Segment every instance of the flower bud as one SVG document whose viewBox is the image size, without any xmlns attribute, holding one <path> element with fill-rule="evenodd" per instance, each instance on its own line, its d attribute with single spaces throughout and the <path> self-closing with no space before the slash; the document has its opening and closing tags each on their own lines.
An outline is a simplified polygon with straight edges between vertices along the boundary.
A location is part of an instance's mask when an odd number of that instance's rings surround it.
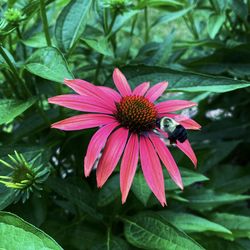
<svg viewBox="0 0 250 250">
<path fill-rule="evenodd" d="M 41 184 L 47 179 L 50 173 L 50 168 L 45 167 L 41 164 L 36 165 L 36 161 L 41 155 L 40 153 L 29 162 L 25 159 L 23 155 L 15 151 L 15 156 L 8 155 L 11 163 L 4 161 L 0 159 L 1 164 L 11 170 L 7 176 L 0 176 L 0 183 L 4 184 L 8 188 L 14 189 L 16 197 L 17 197 L 16 202 L 21 198 L 24 203 L 30 196 L 31 192 L 36 191 L 42 190 Z"/>
</svg>

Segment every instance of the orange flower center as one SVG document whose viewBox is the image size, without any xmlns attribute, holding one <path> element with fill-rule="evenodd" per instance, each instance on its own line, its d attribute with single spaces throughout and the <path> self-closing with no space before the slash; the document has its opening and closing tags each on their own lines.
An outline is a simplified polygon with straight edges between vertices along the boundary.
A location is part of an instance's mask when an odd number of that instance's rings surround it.
<svg viewBox="0 0 250 250">
<path fill-rule="evenodd" d="M 157 116 L 157 112 L 154 104 L 149 101 L 149 100 L 142 96 L 127 96 L 122 98 L 120 102 L 116 104 L 117 110 L 115 114 L 116 119 L 120 122 L 122 126 L 128 128 L 131 132 L 135 132 L 139 133 L 144 131 L 148 131 L 152 129 L 156 126 Z"/>
</svg>

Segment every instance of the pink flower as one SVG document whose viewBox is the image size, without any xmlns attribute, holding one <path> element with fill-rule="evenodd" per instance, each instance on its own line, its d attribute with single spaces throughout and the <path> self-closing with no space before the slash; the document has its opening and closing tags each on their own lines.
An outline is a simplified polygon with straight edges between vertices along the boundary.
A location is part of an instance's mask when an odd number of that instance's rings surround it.
<svg viewBox="0 0 250 250">
<path fill-rule="evenodd" d="M 141 83 L 132 91 L 125 77 L 118 68 L 113 71 L 113 79 L 118 92 L 110 88 L 102 86 L 96 86 L 86 81 L 77 79 L 71 80 L 65 80 L 65 84 L 77 93 L 57 96 L 49 98 L 49 102 L 55 104 L 72 109 L 87 112 L 87 114 L 77 115 L 52 124 L 52 128 L 56 128 L 62 130 L 79 130 L 96 127 L 100 127 L 90 141 L 84 161 L 84 172 L 86 177 L 89 175 L 102 150 L 103 152 L 97 166 L 96 174 L 98 187 L 102 187 L 114 170 L 121 158 L 120 179 L 120 185 L 122 196 L 122 204 L 126 201 L 136 170 L 139 159 L 141 164 L 143 173 L 147 183 L 152 191 L 163 206 L 166 204 L 164 181 L 161 163 L 162 161 L 174 182 L 183 190 L 183 184 L 179 170 L 169 150 L 158 133 L 168 136 L 166 132 L 162 131 L 157 125 L 160 118 L 166 116 L 173 119 L 187 129 L 199 129 L 200 125 L 193 120 L 181 115 L 174 114 L 173 112 L 188 108 L 196 105 L 196 103 L 182 100 L 170 100 L 155 104 L 154 102 L 159 98 L 168 86 L 168 82 L 161 82 L 151 87 L 148 82 Z M 196 167 L 197 160 L 188 140 L 182 143 L 177 140 L 175 145 L 186 154 Z"/>
</svg>

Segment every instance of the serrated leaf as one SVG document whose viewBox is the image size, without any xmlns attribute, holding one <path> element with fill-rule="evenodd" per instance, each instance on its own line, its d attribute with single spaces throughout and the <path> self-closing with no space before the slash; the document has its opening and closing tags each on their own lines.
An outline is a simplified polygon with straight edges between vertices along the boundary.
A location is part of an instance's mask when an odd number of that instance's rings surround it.
<svg viewBox="0 0 250 250">
<path fill-rule="evenodd" d="M 71 48 L 73 47 L 75 43 L 79 38 L 82 34 L 85 28 L 86 23 L 88 19 L 87 19 L 92 1 L 86 0 L 71 0 L 68 5 L 66 5 L 60 14 L 56 22 L 55 31 L 55 37 L 59 47 L 62 51 L 66 52 Z"/>
<path fill-rule="evenodd" d="M 239 238 L 250 238 L 250 217 L 241 215 L 225 213 L 214 213 L 216 214 L 212 214 L 210 217 L 211 220 L 224 226 L 232 231 L 234 237 Z"/>
<path fill-rule="evenodd" d="M 199 250 L 203 249 L 200 245 L 193 240 L 184 233 L 180 231 L 160 217 L 152 213 L 143 213 L 128 219 L 125 219 L 125 236 L 129 243 L 139 248 L 148 249 L 156 249 L 163 250 L 161 249 L 176 250 L 187 250 L 185 249 Z"/>
<path fill-rule="evenodd" d="M 0 212 L 0 231 L 1 247 L 5 249 L 17 250 L 24 249 L 36 249 L 53 250 L 62 249 L 52 238 L 39 229 L 32 225 L 26 222 L 19 217 L 13 214 L 6 212 Z"/>
<path fill-rule="evenodd" d="M 245 81 L 241 81 L 223 77 L 216 77 L 208 75 L 194 73 L 182 71 L 175 70 L 168 68 L 159 67 L 155 67 L 140 65 L 135 66 L 128 66 L 121 69 L 129 81 L 133 88 L 143 82 L 149 81 L 153 84 L 164 81 L 168 81 L 169 83 L 168 91 L 200 92 L 207 91 L 217 93 L 222 93 L 235 90 L 237 89 L 249 87 L 250 83 Z"/>
<path fill-rule="evenodd" d="M 47 48 L 43 48 L 39 49 L 29 58 L 25 67 L 28 71 L 40 77 L 53 81 L 60 83 L 62 83 L 65 78 L 71 79 L 74 77 L 68 67 L 68 65 L 66 61 L 60 51 L 55 48 L 51 47 L 45 47 Z"/>
<path fill-rule="evenodd" d="M 35 103 L 35 98 L 32 98 L 26 101 L 21 101 L 9 99 L 1 99 L 0 102 L 0 125 L 2 124 L 11 122 L 14 119 L 21 114 Z"/>
<path fill-rule="evenodd" d="M 213 222 L 201 217 L 191 214 L 179 212 L 180 213 L 169 211 L 161 211 L 157 213 L 170 223 L 177 227 L 177 228 L 182 230 L 188 233 L 195 232 L 211 232 L 220 233 L 231 234 L 230 230 L 229 230 L 221 225 Z"/>
</svg>

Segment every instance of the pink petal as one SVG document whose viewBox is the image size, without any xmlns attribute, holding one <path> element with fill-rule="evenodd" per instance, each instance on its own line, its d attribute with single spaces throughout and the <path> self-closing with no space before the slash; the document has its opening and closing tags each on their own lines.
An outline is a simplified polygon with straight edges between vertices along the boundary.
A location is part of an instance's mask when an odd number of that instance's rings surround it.
<svg viewBox="0 0 250 250">
<path fill-rule="evenodd" d="M 61 95 L 49 98 L 48 102 L 72 109 L 81 111 L 86 112 L 96 112 L 100 113 L 113 114 L 113 113 L 112 109 L 103 106 L 101 102 L 100 103 L 98 99 L 92 97 L 73 94 L 69 94 L 65 95 Z"/>
<path fill-rule="evenodd" d="M 108 87 L 104 86 L 98 86 L 98 89 L 99 87 L 102 91 L 116 102 L 120 102 L 121 98 L 122 98 L 120 94 L 116 91 Z"/>
<path fill-rule="evenodd" d="M 197 164 L 197 159 L 193 150 L 191 146 L 189 141 L 187 139 L 186 141 L 182 143 L 178 141 L 177 142 L 176 144 L 178 148 L 186 154 L 190 159 L 193 163 L 196 168 Z"/>
<path fill-rule="evenodd" d="M 144 176 L 150 188 L 162 205 L 163 207 L 166 203 L 165 192 L 164 183 L 164 179 L 160 162 L 158 157 L 152 144 L 148 138 L 141 135 L 140 140 L 140 154 L 141 164 Z"/>
<path fill-rule="evenodd" d="M 179 115 L 167 113 L 165 114 L 162 113 L 158 116 L 160 117 L 164 117 L 164 116 L 172 118 L 179 123 L 186 129 L 195 130 L 199 130 L 201 127 L 202 126 L 195 121 L 186 116 L 182 115 Z"/>
<path fill-rule="evenodd" d="M 193 102 L 184 100 L 168 100 L 170 101 L 166 101 L 156 104 L 156 108 L 159 113 L 165 113 L 172 112 L 180 110 L 194 106 L 195 106 L 198 104 Z"/>
<path fill-rule="evenodd" d="M 125 149 L 121 164 L 120 175 L 120 184 L 122 196 L 122 203 L 124 204 L 127 198 L 133 179 L 135 174 L 138 161 L 139 151 L 139 145 L 138 138 L 137 134 L 131 134 Z"/>
<path fill-rule="evenodd" d="M 114 72 L 113 73 L 113 80 L 116 86 L 116 87 L 122 96 L 127 96 L 132 94 L 131 89 L 125 77 L 122 73 L 118 68 L 115 68 Z"/>
<path fill-rule="evenodd" d="M 166 167 L 171 177 L 176 184 L 182 189 L 183 189 L 183 185 L 181 176 L 177 165 L 173 157 L 168 149 L 164 143 L 156 134 L 152 133 L 150 133 L 149 137 L 151 140 L 160 158 Z"/>
<path fill-rule="evenodd" d="M 97 185 L 98 187 L 102 187 L 115 168 L 123 152 L 128 136 L 128 129 L 122 128 L 120 128 L 116 130 L 116 131 L 112 133 L 108 139 L 102 156 L 99 162 L 97 169 Z"/>
<path fill-rule="evenodd" d="M 154 86 L 149 89 L 145 96 L 149 101 L 153 102 L 159 98 L 165 90 L 167 88 L 168 84 L 169 83 L 164 81 L 154 85 Z"/>
<path fill-rule="evenodd" d="M 88 82 L 80 79 L 74 79 L 70 80 L 65 78 L 64 83 L 73 90 L 80 95 L 94 97 L 98 99 L 104 106 L 108 106 L 114 108 L 115 108 L 115 104 L 113 99 L 112 99 L 101 89 L 91 83 Z"/>
<path fill-rule="evenodd" d="M 146 82 L 142 83 L 139 85 L 134 89 L 132 94 L 134 95 L 143 96 L 144 96 L 144 95 L 147 91 L 150 85 L 149 82 Z"/>
<path fill-rule="evenodd" d="M 101 114 L 81 114 L 83 115 L 78 115 L 62 120 L 51 125 L 52 128 L 56 128 L 62 130 L 69 131 L 74 130 L 78 130 L 96 127 L 108 124 L 113 122 L 116 121 L 114 117 L 112 116 Z"/>
<path fill-rule="evenodd" d="M 89 176 L 90 173 L 93 166 L 106 142 L 107 139 L 111 133 L 119 124 L 118 122 L 114 122 L 114 123 L 109 124 L 99 129 L 92 137 L 88 146 L 87 153 L 84 159 L 84 172 L 86 177 Z"/>
</svg>

